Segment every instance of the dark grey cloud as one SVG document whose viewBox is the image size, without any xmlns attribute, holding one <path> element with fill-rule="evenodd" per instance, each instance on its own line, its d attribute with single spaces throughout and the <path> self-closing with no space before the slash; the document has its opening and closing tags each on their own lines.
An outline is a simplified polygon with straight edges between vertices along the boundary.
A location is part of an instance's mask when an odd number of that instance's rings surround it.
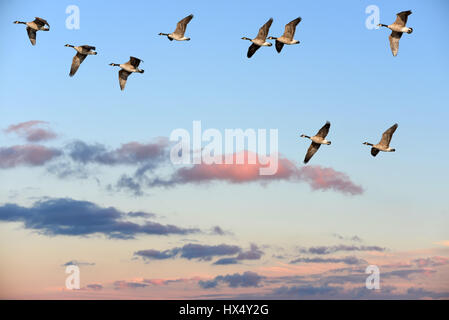
<svg viewBox="0 0 449 320">
<path fill-rule="evenodd" d="M 89 284 L 83 289 L 95 291 L 99 291 L 103 289 L 103 285 L 99 284 Z"/>
<path fill-rule="evenodd" d="M 240 246 L 223 244 L 217 245 L 205 245 L 190 243 L 180 247 L 176 247 L 168 250 L 160 251 L 151 249 L 149 250 L 141 250 L 134 253 L 135 256 L 140 257 L 145 260 L 163 260 L 177 257 L 184 258 L 189 260 L 194 259 L 209 261 L 213 258 L 219 256 L 238 254 L 241 250 Z"/>
<path fill-rule="evenodd" d="M 78 266 L 93 266 L 96 264 L 94 263 L 86 262 L 74 260 L 72 260 L 63 264 L 64 267 L 73 265 Z"/>
<path fill-rule="evenodd" d="M 22 222 L 25 228 L 35 230 L 43 234 L 51 236 L 59 235 L 76 236 L 86 236 L 96 234 L 102 234 L 110 238 L 131 239 L 138 235 L 155 235 L 186 234 L 199 232 L 201 230 L 194 228 L 183 228 L 173 225 L 164 225 L 156 222 L 146 221 L 142 224 L 138 224 L 128 220 L 134 213 L 125 213 L 113 207 L 102 208 L 94 203 L 86 201 L 80 201 L 67 198 L 59 198 L 57 199 L 49 199 L 36 202 L 30 207 L 24 207 L 14 204 L 7 204 L 0 206 L 0 221 L 7 222 Z"/>
<path fill-rule="evenodd" d="M 302 263 L 344 263 L 349 265 L 360 264 L 366 263 L 366 261 L 362 259 L 360 259 L 354 256 L 348 256 L 344 257 L 328 258 L 315 257 L 311 258 L 307 257 L 302 257 L 295 259 L 290 262 L 291 264 Z"/>
<path fill-rule="evenodd" d="M 236 264 L 243 260 L 257 260 L 261 259 L 261 258 L 264 253 L 262 250 L 260 250 L 258 246 L 252 243 L 249 250 L 240 252 L 236 257 L 224 258 L 218 260 L 213 264 L 218 265 L 225 265 Z"/>
<path fill-rule="evenodd" d="M 346 245 L 340 244 L 342 245 L 326 246 L 317 246 L 306 248 L 301 248 L 299 251 L 302 253 L 321 255 L 325 255 L 343 251 L 375 251 L 382 252 L 386 250 L 387 249 L 382 247 L 376 246 L 366 246 Z"/>
<path fill-rule="evenodd" d="M 225 275 L 221 275 L 216 277 L 212 280 L 202 280 L 198 282 L 199 286 L 205 289 L 215 288 L 221 283 L 226 285 L 231 288 L 244 287 L 259 287 L 261 284 L 261 282 L 265 277 L 258 274 L 254 272 L 248 271 L 241 274 L 238 273 Z"/>
<path fill-rule="evenodd" d="M 128 281 L 118 280 L 120 281 L 116 281 L 113 283 L 114 289 L 118 290 L 125 289 L 133 289 L 144 288 L 149 286 L 150 285 L 142 282 L 138 282 Z"/>
<path fill-rule="evenodd" d="M 363 242 L 363 241 L 360 237 L 356 235 L 352 236 L 344 236 L 337 233 L 333 233 L 333 236 L 338 239 L 343 240 L 357 242 Z"/>
</svg>

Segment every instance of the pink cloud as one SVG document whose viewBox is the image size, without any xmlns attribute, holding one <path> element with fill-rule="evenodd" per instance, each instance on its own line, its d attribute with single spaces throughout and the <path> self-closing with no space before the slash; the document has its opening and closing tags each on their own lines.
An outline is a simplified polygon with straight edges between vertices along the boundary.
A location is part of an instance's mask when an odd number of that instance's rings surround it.
<svg viewBox="0 0 449 320">
<path fill-rule="evenodd" d="M 24 138 L 29 142 L 37 142 L 44 141 L 56 138 L 58 136 L 54 132 L 48 129 L 40 128 L 37 126 L 48 123 L 44 121 L 35 120 L 24 122 L 15 125 L 11 125 L 4 131 L 7 133 L 11 133 L 11 132 L 15 133 Z"/>
<path fill-rule="evenodd" d="M 62 153 L 57 150 L 38 145 L 18 145 L 16 146 L 6 147 L 0 148 L 0 168 L 10 168 L 15 167 L 21 165 L 38 166 L 42 165 L 56 157 Z"/>
<path fill-rule="evenodd" d="M 232 183 L 237 183 L 258 182 L 267 183 L 271 181 L 282 180 L 297 182 L 307 182 L 313 190 L 332 190 L 353 195 L 355 195 L 363 193 L 363 188 L 353 183 L 345 173 L 339 172 L 331 168 L 324 168 L 320 166 L 307 166 L 299 167 L 292 161 L 286 158 L 279 158 L 277 171 L 272 175 L 260 175 L 260 169 L 269 166 L 269 164 L 262 164 L 257 155 L 255 163 L 249 163 L 248 158 L 249 152 L 245 151 L 245 160 L 243 164 L 236 164 L 236 160 L 233 164 L 214 164 L 197 164 L 191 167 L 185 167 L 177 170 L 173 175 L 170 181 L 164 182 L 164 185 L 190 183 L 198 183 L 216 181 L 226 181 Z M 234 161 L 238 154 L 233 155 Z"/>
</svg>

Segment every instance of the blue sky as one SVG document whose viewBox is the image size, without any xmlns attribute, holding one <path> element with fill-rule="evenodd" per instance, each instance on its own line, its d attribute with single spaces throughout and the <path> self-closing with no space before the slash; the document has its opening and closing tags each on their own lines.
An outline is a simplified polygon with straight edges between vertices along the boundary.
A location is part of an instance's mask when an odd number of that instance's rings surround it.
<svg viewBox="0 0 449 320">
<path fill-rule="evenodd" d="M 447 33 L 449 25 L 445 15 L 449 5 L 444 1 L 346 1 L 342 3 L 327 1 L 300 2 L 294 1 L 194 1 L 189 3 L 181 1 L 57 1 L 19 1 L 0 3 L 2 77 L 0 81 L 0 128 L 32 120 L 45 120 L 60 138 L 45 145 L 58 147 L 77 139 L 116 148 L 129 141 L 149 142 L 156 137 L 168 137 L 175 128 L 192 129 L 192 121 L 200 119 L 204 128 L 274 128 L 279 130 L 279 152 L 300 167 L 309 142 L 299 138 L 299 133 L 314 134 L 328 119 L 333 124 L 328 138 L 333 145 L 322 147 L 310 163 L 343 172 L 366 191 L 360 196 L 348 196 L 330 191 L 311 191 L 308 185 L 282 181 L 263 186 L 256 183 L 232 185 L 225 182 L 148 190 L 147 196 L 137 198 L 125 192 L 111 192 L 105 189 L 124 171 L 122 167 L 93 170 L 101 185 L 92 178 L 61 180 L 41 168 L 21 167 L 0 171 L 0 204 L 12 202 L 25 206 L 42 197 L 67 198 L 91 201 L 105 207 L 113 206 L 125 211 L 140 210 L 161 213 L 165 223 L 202 227 L 218 225 L 233 231 L 235 243 L 273 243 L 284 246 L 309 245 L 326 242 L 331 233 L 358 234 L 369 241 L 397 250 L 427 250 L 433 243 L 448 240 L 447 158 L 449 153 L 445 147 L 448 89 Z M 271 17 L 275 18 L 269 35 L 281 36 L 284 25 L 298 16 L 303 17 L 294 37 L 302 43 L 285 47 L 280 55 L 272 48 L 262 48 L 250 59 L 245 58 L 249 42 L 240 40 L 241 36 L 255 37 L 259 28 Z M 412 9 L 408 24 L 415 31 L 402 37 L 397 58 L 390 53 L 387 29 L 367 30 L 365 7 L 373 4 L 379 6 L 381 23 L 392 24 L 398 11 Z M 119 90 L 117 70 L 107 64 L 127 62 L 131 55 L 143 59 L 144 74 L 130 75 L 125 92 Z M 400 124 L 391 144 L 398 151 L 372 158 L 363 141 L 377 143 L 383 131 L 395 123 Z M 73 78 L 67 76 L 75 50 L 63 47 L 65 43 L 95 45 L 99 55 L 88 57 Z M 31 21 L 36 15 L 50 22 L 51 32 L 37 32 L 37 46 L 30 46 L 24 26 L 11 24 L 14 20 Z M 157 33 L 173 31 L 177 21 L 191 13 L 196 15 L 186 29 L 190 42 L 171 42 Z M 66 7 L 73 4 L 80 7 L 80 30 L 65 29 Z M 23 144 L 20 138 L 1 132 L 0 147 Z M 17 228 L 4 223 L 1 228 L 9 231 L 3 240 L 17 236 Z M 122 251 L 145 249 L 145 245 L 135 242 Z M 157 246 L 169 248 L 168 239 L 157 238 Z M 2 255 L 7 256 L 11 249 L 4 247 Z M 107 246 L 104 239 L 97 247 Z"/>
</svg>

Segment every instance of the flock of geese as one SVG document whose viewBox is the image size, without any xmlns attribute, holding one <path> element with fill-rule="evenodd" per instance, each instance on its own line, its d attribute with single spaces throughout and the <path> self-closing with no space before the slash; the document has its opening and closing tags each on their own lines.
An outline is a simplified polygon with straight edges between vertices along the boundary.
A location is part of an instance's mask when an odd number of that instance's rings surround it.
<svg viewBox="0 0 449 320">
<path fill-rule="evenodd" d="M 279 37 L 268 36 L 273 20 L 271 17 L 260 29 L 256 37 L 252 39 L 247 37 L 240 38 L 252 42 L 247 53 L 247 57 L 251 58 L 260 47 L 269 47 L 273 45 L 266 40 L 275 40 L 275 48 L 279 54 L 282 50 L 284 45 L 290 45 L 299 44 L 300 40 L 295 40 L 294 37 L 297 25 L 301 22 L 301 16 L 285 24 L 285 29 L 283 35 Z M 386 27 L 392 31 L 389 37 L 390 46 L 393 56 L 397 56 L 399 45 L 399 41 L 404 33 L 412 34 L 413 29 L 406 26 L 408 16 L 413 13 L 409 10 L 398 13 L 395 22 L 389 25 L 379 24 L 378 27 Z M 323 143 L 330 146 L 331 142 L 325 139 L 330 129 L 330 122 L 326 122 L 326 124 L 312 137 L 302 134 L 301 137 L 310 139 L 312 142 L 305 156 L 304 163 L 308 163 Z M 119 79 L 120 89 L 124 91 L 128 76 L 132 73 L 144 73 L 144 70 L 139 68 L 141 59 L 131 56 L 129 61 L 121 64 L 111 63 L 108 65 L 121 68 L 118 73 Z M 74 76 L 81 64 L 88 55 L 97 55 L 95 46 L 86 45 L 76 46 L 67 44 L 64 46 L 76 49 L 76 53 L 73 58 L 69 75 L 70 77 Z M 382 138 L 378 144 L 373 144 L 366 142 L 362 143 L 371 147 L 371 155 L 375 157 L 380 151 L 385 152 L 393 152 L 396 150 L 389 146 L 392 137 L 398 126 L 399 125 L 395 124 L 383 133 Z M 22 24 L 26 25 L 27 34 L 33 47 L 36 43 L 36 31 L 50 31 L 50 24 L 42 18 L 36 17 L 34 21 L 28 22 L 14 21 L 15 24 Z M 160 36 L 165 36 L 171 41 L 188 41 L 191 39 L 185 36 L 187 25 L 195 17 L 191 14 L 178 22 L 175 30 L 171 33 L 159 33 Z"/>
</svg>

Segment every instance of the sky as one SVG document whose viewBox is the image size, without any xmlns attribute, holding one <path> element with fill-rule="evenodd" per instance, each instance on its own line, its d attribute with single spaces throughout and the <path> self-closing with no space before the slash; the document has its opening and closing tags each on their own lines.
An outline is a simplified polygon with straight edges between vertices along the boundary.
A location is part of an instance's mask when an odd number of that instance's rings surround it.
<svg viewBox="0 0 449 320">
<path fill-rule="evenodd" d="M 1 43 L 0 148 L 0 299 L 185 299 L 206 298 L 329 299 L 449 299 L 449 215 L 447 159 L 449 152 L 444 143 L 449 94 L 447 77 L 449 64 L 447 34 L 449 23 L 444 14 L 448 8 L 446 1 L 307 1 L 170 1 L 57 1 L 22 1 L 0 2 Z M 168 139 L 176 128 L 193 132 L 193 121 L 201 121 L 203 130 L 250 129 L 278 129 L 279 171 L 272 176 L 259 176 L 260 163 L 239 165 L 171 164 L 169 154 L 174 143 Z M 273 47 L 261 47 L 250 60 L 245 56 L 250 44 L 241 37 L 254 38 L 262 25 L 272 16 L 270 35 L 281 36 L 285 24 L 299 16 L 303 17 L 294 34 L 301 44 L 284 47 L 279 55 Z M 371 5 L 379 7 L 380 23 L 391 24 L 399 11 L 413 10 L 407 24 L 414 31 L 401 37 L 398 57 L 391 56 L 387 29 L 368 29 L 366 8 Z M 302 163 L 310 142 L 299 134 L 313 135 L 329 120 L 331 146 L 323 146 L 306 166 Z M 143 59 L 144 74 L 130 74 L 125 91 L 119 89 L 117 71 L 108 63 L 126 63 L 131 55 Z M 390 144 L 397 151 L 372 157 L 363 142 L 378 143 L 383 132 L 396 122 L 399 126 Z M 50 32 L 37 31 L 37 45 L 31 46 L 24 26 L 11 23 L 16 20 L 31 21 L 37 16 L 49 21 Z M 87 57 L 73 78 L 68 75 L 75 51 L 64 44 L 96 46 L 97 55 Z M 195 14 L 185 33 L 191 41 L 171 41 L 157 34 L 173 32 L 177 21 L 190 14 Z M 373 264 L 380 268 L 380 290 L 365 289 L 366 267 Z M 67 264 L 80 267 L 80 289 L 70 290 L 65 287 Z M 78 5 L 80 16 L 79 30 L 66 28 L 67 6 Z M 233 150 L 249 154 L 257 150 Z"/>
</svg>

